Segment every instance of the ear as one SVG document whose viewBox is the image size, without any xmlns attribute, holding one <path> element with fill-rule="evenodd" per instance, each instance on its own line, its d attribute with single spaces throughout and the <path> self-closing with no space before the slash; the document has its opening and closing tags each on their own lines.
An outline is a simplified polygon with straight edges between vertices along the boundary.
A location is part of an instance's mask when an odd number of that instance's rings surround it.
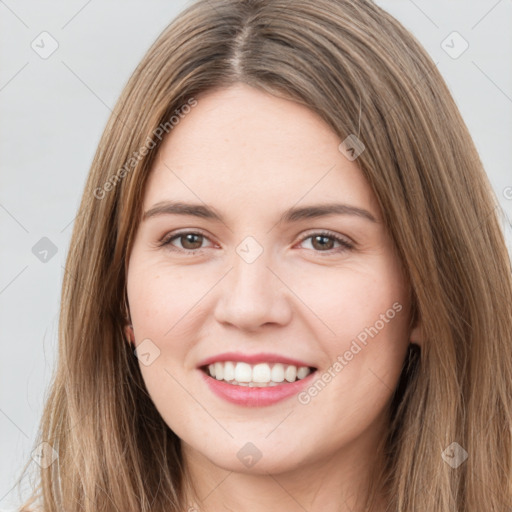
<svg viewBox="0 0 512 512">
<path fill-rule="evenodd" d="M 424 340 L 423 327 L 421 320 L 422 319 L 418 319 L 415 324 L 410 333 L 410 338 L 409 340 L 411 344 L 415 344 L 421 347 L 423 347 Z"/>
<path fill-rule="evenodd" d="M 124 329 L 125 338 L 128 344 L 134 344 L 134 335 L 133 326 L 130 324 L 129 324 L 125 326 Z"/>
</svg>

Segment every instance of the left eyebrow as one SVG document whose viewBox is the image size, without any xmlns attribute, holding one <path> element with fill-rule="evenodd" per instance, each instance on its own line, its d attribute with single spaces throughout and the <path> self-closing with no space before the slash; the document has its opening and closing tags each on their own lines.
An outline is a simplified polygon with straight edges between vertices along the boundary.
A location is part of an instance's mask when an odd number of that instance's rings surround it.
<svg viewBox="0 0 512 512">
<path fill-rule="evenodd" d="M 356 216 L 377 223 L 377 219 L 368 211 L 364 209 L 350 205 L 341 203 L 328 203 L 299 207 L 292 207 L 284 211 L 277 223 L 291 223 L 300 221 L 306 219 L 318 218 L 331 215 L 349 215 Z M 164 214 L 189 215 L 224 222 L 223 217 L 207 205 L 167 201 L 163 201 L 158 203 L 148 210 L 143 215 L 143 220 L 152 217 Z"/>
<path fill-rule="evenodd" d="M 327 203 L 329 204 L 314 205 L 303 207 L 294 207 L 289 209 L 284 212 L 279 221 L 279 223 L 287 223 L 296 222 L 304 219 L 317 218 L 334 214 L 353 215 L 366 219 L 377 224 L 377 219 L 367 210 L 353 206 L 341 203 Z"/>
</svg>

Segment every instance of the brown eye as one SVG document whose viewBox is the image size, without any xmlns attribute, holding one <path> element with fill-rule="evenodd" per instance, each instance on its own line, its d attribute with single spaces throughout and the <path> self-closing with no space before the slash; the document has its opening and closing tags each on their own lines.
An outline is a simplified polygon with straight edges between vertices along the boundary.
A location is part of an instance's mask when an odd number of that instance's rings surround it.
<svg viewBox="0 0 512 512">
<path fill-rule="evenodd" d="M 182 240 L 182 246 L 184 249 L 188 249 L 192 250 L 200 248 L 203 240 L 203 236 L 199 234 L 191 233 L 187 233 L 189 234 L 179 235 L 177 238 Z"/>
<path fill-rule="evenodd" d="M 182 232 L 177 234 L 171 235 L 164 238 L 159 245 L 168 247 L 170 249 L 185 252 L 191 252 L 203 249 L 203 242 L 208 239 L 206 236 L 198 232 Z M 179 243 L 175 243 L 175 241 L 179 241 Z"/>
<path fill-rule="evenodd" d="M 332 249 L 334 245 L 334 241 L 332 237 L 330 237 L 323 235 L 317 235 L 312 237 L 312 245 L 315 249 L 322 250 L 328 250 Z"/>
<path fill-rule="evenodd" d="M 330 232 L 317 232 L 303 238 L 300 243 L 302 244 L 307 241 L 310 241 L 311 249 L 317 252 L 324 252 L 329 254 L 346 251 L 354 248 L 353 244 L 349 240 Z"/>
</svg>

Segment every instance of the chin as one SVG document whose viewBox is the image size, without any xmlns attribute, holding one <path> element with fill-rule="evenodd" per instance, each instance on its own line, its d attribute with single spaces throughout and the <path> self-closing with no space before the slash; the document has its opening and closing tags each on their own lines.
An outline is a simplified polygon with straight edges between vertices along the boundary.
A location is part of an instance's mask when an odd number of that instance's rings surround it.
<svg viewBox="0 0 512 512">
<path fill-rule="evenodd" d="M 226 471 L 254 475 L 263 475 L 284 473 L 295 469 L 304 464 L 307 458 L 307 454 L 298 451 L 297 447 L 292 446 L 284 440 L 273 440 L 275 444 L 269 439 L 260 438 L 260 441 L 239 441 L 239 437 L 226 443 L 217 444 L 215 451 L 211 451 L 212 445 L 201 447 L 205 449 L 192 448 L 201 458 L 205 458 L 213 465 Z"/>
<path fill-rule="evenodd" d="M 285 473 L 292 470 L 297 467 L 299 461 L 292 460 L 288 454 L 281 454 L 273 452 L 271 456 L 262 454 L 259 460 L 251 462 L 250 461 L 244 462 L 238 459 L 237 455 L 229 457 L 215 457 L 210 460 L 214 465 L 227 471 L 251 475 L 260 475 L 265 476 L 269 474 L 276 474 Z"/>
</svg>

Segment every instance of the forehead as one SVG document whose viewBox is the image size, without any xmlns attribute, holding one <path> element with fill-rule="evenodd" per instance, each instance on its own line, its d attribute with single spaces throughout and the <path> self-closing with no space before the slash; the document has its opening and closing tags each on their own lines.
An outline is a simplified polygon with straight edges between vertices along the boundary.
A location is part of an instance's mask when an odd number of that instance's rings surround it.
<svg viewBox="0 0 512 512">
<path fill-rule="evenodd" d="M 367 206 L 375 205 L 375 200 L 356 162 L 348 160 L 338 149 L 341 140 L 319 116 L 304 106 L 292 101 L 276 97 L 247 85 L 237 84 L 229 88 L 214 91 L 198 97 L 196 106 L 183 116 L 164 141 L 160 148 L 146 189 L 145 206 L 167 199 L 191 200 L 220 205 L 222 209 L 279 206 L 289 206 L 303 199 L 308 202 L 321 200 L 327 202 L 342 200 Z"/>
</svg>

